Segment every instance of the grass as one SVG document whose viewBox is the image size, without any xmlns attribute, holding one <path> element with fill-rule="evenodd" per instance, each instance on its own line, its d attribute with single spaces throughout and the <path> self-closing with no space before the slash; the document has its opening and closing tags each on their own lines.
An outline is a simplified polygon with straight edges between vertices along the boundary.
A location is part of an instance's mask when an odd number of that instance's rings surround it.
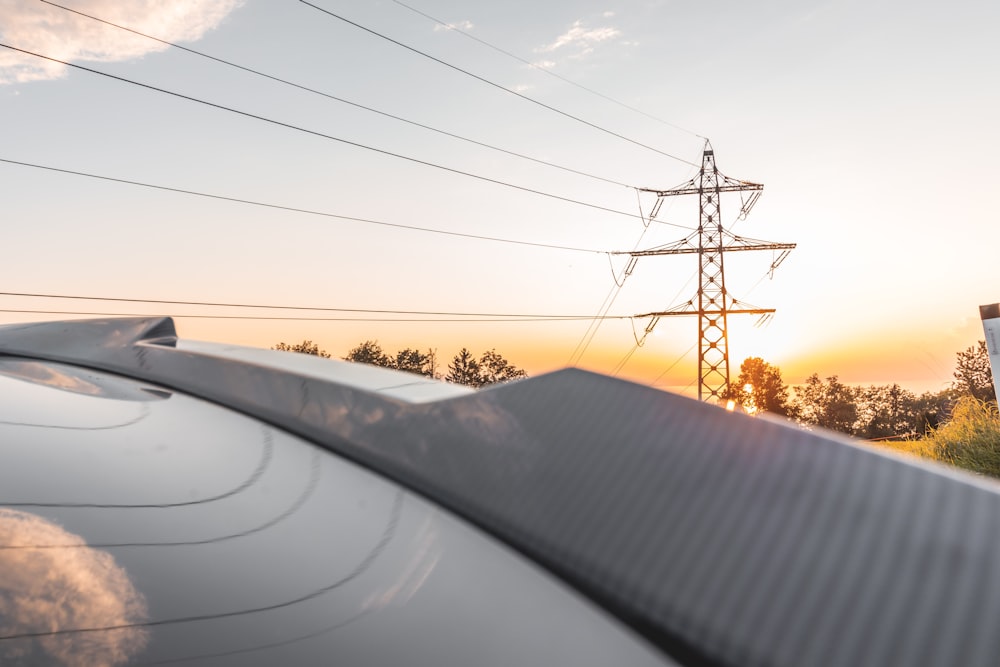
<svg viewBox="0 0 1000 667">
<path fill-rule="evenodd" d="M 943 462 L 980 474 L 1000 478 L 1000 417 L 996 403 L 981 401 L 970 396 L 960 398 L 954 407 L 950 419 L 924 438 L 904 441 L 877 443 L 899 451 Z"/>
</svg>

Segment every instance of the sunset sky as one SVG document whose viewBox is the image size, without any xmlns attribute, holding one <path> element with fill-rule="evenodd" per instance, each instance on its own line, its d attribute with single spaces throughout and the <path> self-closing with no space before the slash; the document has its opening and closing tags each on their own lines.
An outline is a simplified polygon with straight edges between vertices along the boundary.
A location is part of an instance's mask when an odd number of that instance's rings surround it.
<svg viewBox="0 0 1000 667">
<path fill-rule="evenodd" d="M 1000 223 L 997 212 L 1000 99 L 1000 3 L 856 0 L 693 3 L 668 0 L 573 0 L 488 2 L 444 0 L 240 0 L 65 0 L 62 5 L 267 75 L 272 79 L 126 32 L 39 0 L 0 0 L 0 43 L 180 94 L 185 98 L 0 48 L 0 177 L 3 187 L 4 260 L 0 272 L 0 310 L 175 315 L 182 337 L 263 346 L 311 339 L 338 357 L 364 339 L 377 339 L 390 353 L 402 347 L 435 348 L 445 362 L 464 345 L 477 354 L 492 347 L 533 375 L 569 365 L 609 293 L 617 295 L 607 314 L 626 316 L 671 308 L 695 297 L 696 257 L 641 258 L 619 291 L 614 280 L 628 259 L 606 253 L 662 245 L 686 236 L 698 223 L 696 197 L 672 198 L 647 231 L 636 215 L 649 212 L 655 198 L 634 188 L 670 188 L 694 176 L 707 136 L 724 175 L 765 184 L 763 197 L 733 232 L 756 239 L 799 244 L 770 278 L 771 251 L 726 255 L 727 289 L 740 301 L 778 311 L 763 327 L 749 316 L 730 318 L 731 371 L 747 356 L 762 356 L 795 385 L 814 372 L 853 384 L 899 384 L 916 391 L 944 389 L 951 380 L 956 352 L 984 338 L 977 306 L 1000 301 Z M 697 390 L 697 319 L 665 318 L 618 372 L 621 377 L 689 394 Z M 604 320 L 576 365 L 610 374 L 631 351 L 649 320 Z M 270 310 L 26 297 L 11 293 L 440 313 L 447 315 Z M 101 180 L 52 170 L 64 170 L 273 205 L 262 206 Z M 396 319 L 412 321 L 310 321 L 194 318 L 188 315 Z M 0 323 L 71 317 L 33 312 L 0 312 Z M 399 225 L 552 246 L 542 247 L 403 229 Z M 741 199 L 733 194 L 721 203 L 727 227 L 736 221 Z M 411 124 L 412 122 L 502 149 L 505 153 Z M 530 321 L 495 321 L 508 314 L 531 315 Z M 453 69 L 390 41 L 386 37 L 452 65 Z M 328 96 L 410 120 L 408 124 Z M 362 223 L 302 210 L 388 223 Z"/>
</svg>

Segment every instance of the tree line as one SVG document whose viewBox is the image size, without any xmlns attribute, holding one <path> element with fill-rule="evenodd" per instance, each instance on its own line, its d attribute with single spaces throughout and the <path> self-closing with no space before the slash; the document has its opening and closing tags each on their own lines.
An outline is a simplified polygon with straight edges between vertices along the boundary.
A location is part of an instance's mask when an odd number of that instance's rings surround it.
<svg viewBox="0 0 1000 667">
<path fill-rule="evenodd" d="M 847 386 L 835 375 L 823 378 L 814 372 L 802 385 L 791 388 L 783 381 L 780 369 L 758 357 L 747 358 L 742 364 L 738 378 L 730 384 L 730 391 L 726 397 L 748 414 L 766 412 L 786 417 L 804 425 L 820 427 L 867 439 L 880 439 L 922 436 L 931 432 L 948 419 L 958 401 L 967 395 L 981 402 L 997 402 L 985 340 L 957 354 L 954 380 L 948 389 L 918 395 L 895 384 L 876 386 Z M 445 367 L 441 367 L 435 350 L 421 351 L 415 348 L 404 348 L 393 354 L 386 352 L 376 340 L 366 340 L 351 349 L 343 359 L 417 374 L 477 388 L 527 377 L 527 373 L 509 362 L 493 348 L 477 357 L 466 348 L 462 348 Z M 309 340 L 296 344 L 279 343 L 271 349 L 297 352 L 330 358 L 331 354 Z"/>
<path fill-rule="evenodd" d="M 432 349 L 422 352 L 415 348 L 404 348 L 393 354 L 386 353 L 376 340 L 367 340 L 352 348 L 342 360 L 367 364 L 409 372 L 477 388 L 527 377 L 527 373 L 509 362 L 494 348 L 482 353 L 478 358 L 464 346 L 453 358 L 445 369 L 440 368 L 436 351 Z M 309 339 L 297 344 L 278 343 L 271 349 L 303 353 L 328 358 L 332 356 Z"/>
<path fill-rule="evenodd" d="M 782 380 L 780 369 L 757 357 L 748 358 L 742 363 L 738 379 L 730 385 L 729 399 L 751 414 L 763 411 L 787 417 L 805 425 L 817 426 L 868 439 L 920 436 L 927 434 L 948 418 L 957 401 L 964 396 L 970 396 L 981 402 L 997 400 L 985 340 L 957 354 L 954 380 L 949 388 L 939 392 L 926 392 L 918 396 L 896 384 L 877 386 L 847 386 L 834 375 L 824 379 L 814 372 L 804 384 L 792 389 Z"/>
</svg>

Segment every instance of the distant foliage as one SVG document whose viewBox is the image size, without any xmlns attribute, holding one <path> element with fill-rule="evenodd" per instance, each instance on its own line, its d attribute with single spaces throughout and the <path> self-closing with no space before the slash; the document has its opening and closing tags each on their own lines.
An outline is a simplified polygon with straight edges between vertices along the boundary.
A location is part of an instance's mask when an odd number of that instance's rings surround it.
<svg viewBox="0 0 1000 667">
<path fill-rule="evenodd" d="M 397 352 L 392 367 L 398 370 L 410 372 L 432 377 L 436 377 L 437 367 L 436 352 L 433 350 L 428 350 L 426 354 L 412 348 L 406 348 Z"/>
<path fill-rule="evenodd" d="M 762 411 L 784 416 L 792 416 L 793 410 L 789 402 L 789 389 L 782 379 L 780 368 L 765 362 L 761 357 L 749 357 L 742 363 L 739 376 L 735 383 L 731 383 L 731 389 L 727 397 L 743 408 L 744 413 L 755 414 Z"/>
<path fill-rule="evenodd" d="M 928 393 L 918 396 L 896 384 L 880 386 L 856 387 L 846 386 L 836 375 L 823 379 L 814 373 L 804 383 L 791 390 L 782 378 L 780 369 L 757 357 L 750 357 L 743 361 L 738 378 L 731 385 L 726 398 L 740 406 L 742 412 L 750 415 L 766 412 L 790 418 L 807 427 L 820 427 L 867 439 L 902 438 L 929 433 L 950 411 L 956 393 L 950 390 L 936 394 Z"/>
<path fill-rule="evenodd" d="M 971 346 L 964 351 L 957 353 L 956 369 L 953 374 L 954 378 L 953 387 L 958 393 L 972 396 L 981 401 L 996 401 L 997 399 L 987 347 L 985 341 L 979 341 L 977 346 Z"/>
<path fill-rule="evenodd" d="M 479 360 L 479 386 L 483 386 L 507 382 L 527 377 L 527 373 L 511 364 L 494 349 L 483 353 Z"/>
<path fill-rule="evenodd" d="M 480 379 L 480 368 L 479 363 L 468 349 L 463 347 L 448 366 L 448 373 L 444 378 L 450 382 L 475 387 L 481 386 Z"/>
<path fill-rule="evenodd" d="M 977 473 L 1000 477 L 1000 417 L 998 413 L 996 403 L 981 400 L 973 396 L 964 396 L 956 402 L 949 420 L 938 428 L 926 438 L 939 458 L 944 461 Z"/>
<path fill-rule="evenodd" d="M 853 430 L 856 436 L 871 439 L 885 438 L 916 433 L 919 418 L 917 398 L 913 392 L 903 389 L 897 384 L 892 385 L 861 387 L 854 388 L 857 415 Z"/>
<path fill-rule="evenodd" d="M 964 395 L 955 402 L 949 419 L 925 437 L 901 442 L 887 442 L 882 444 L 893 449 L 950 464 L 980 474 L 1000 478 L 1000 415 L 997 410 L 996 403 L 980 400 L 970 395 Z"/>
<path fill-rule="evenodd" d="M 510 381 L 527 377 L 527 373 L 511 364 L 501 355 L 492 349 L 482 354 L 477 360 L 467 348 L 462 348 L 449 365 L 445 379 L 450 382 L 475 387 L 481 387 Z"/>
<path fill-rule="evenodd" d="M 828 377 L 824 382 L 815 372 L 807 379 L 805 384 L 796 388 L 793 404 L 795 413 L 800 423 L 812 425 L 853 435 L 855 431 L 855 423 L 858 417 L 858 411 L 853 390 L 839 381 L 836 375 Z"/>
<path fill-rule="evenodd" d="M 437 369 L 436 354 L 433 350 L 423 353 L 416 349 L 406 348 L 397 352 L 395 356 L 390 356 L 385 353 L 377 341 L 367 340 L 350 350 L 343 360 L 379 366 L 418 374 L 430 377 L 436 377 Z"/>
<path fill-rule="evenodd" d="M 1000 421 L 986 343 L 982 341 L 958 353 L 952 388 L 936 393 L 927 392 L 919 396 L 896 385 L 848 387 L 834 375 L 823 379 L 814 373 L 788 397 L 788 388 L 781 379 L 780 370 L 757 357 L 748 358 L 743 362 L 738 379 L 732 384 L 728 398 L 740 404 L 748 415 L 763 411 L 786 415 L 808 427 L 816 426 L 871 440 L 892 449 L 943 462 L 981 474 L 1000 477 Z"/>
<path fill-rule="evenodd" d="M 481 387 L 527 377 L 527 373 L 513 365 L 493 348 L 477 358 L 466 348 L 462 348 L 449 365 L 443 379 L 449 382 L 475 387 Z M 387 354 L 376 340 L 367 340 L 350 350 L 344 359 L 352 362 L 363 363 L 439 378 L 439 374 L 436 350 L 430 350 L 423 352 L 413 348 L 405 348 L 392 355 Z"/>
<path fill-rule="evenodd" d="M 304 340 L 302 343 L 290 345 L 283 342 L 280 342 L 270 349 L 276 350 L 302 353 L 327 358 L 332 357 L 328 352 L 319 349 L 318 345 L 309 340 Z"/>
<path fill-rule="evenodd" d="M 343 360 L 385 367 L 392 367 L 392 360 L 385 354 L 377 341 L 371 340 L 366 340 L 354 348 L 349 351 Z"/>
</svg>

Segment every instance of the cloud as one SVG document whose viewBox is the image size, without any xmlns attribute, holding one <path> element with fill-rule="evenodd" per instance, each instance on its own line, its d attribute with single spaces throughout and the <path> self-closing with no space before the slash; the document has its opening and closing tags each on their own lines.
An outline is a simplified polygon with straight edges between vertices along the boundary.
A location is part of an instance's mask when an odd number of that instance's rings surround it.
<svg viewBox="0 0 1000 667">
<path fill-rule="evenodd" d="M 474 24 L 467 20 L 463 20 L 456 23 L 451 23 L 446 25 L 436 24 L 433 31 L 440 31 L 457 29 L 466 31 L 470 31 L 474 28 Z"/>
<path fill-rule="evenodd" d="M 115 62 L 134 59 L 170 48 L 162 44 L 34 0 L 0 0 L 0 35 L 4 42 L 13 46 L 67 61 Z M 86 0 L 75 4 L 74 9 L 169 41 L 196 41 L 218 26 L 227 15 L 242 4 L 243 0 L 136 0 L 128 2 L 117 0 Z M 67 69 L 64 65 L 3 49 L 0 53 L 0 85 L 58 78 L 64 76 Z"/>
<path fill-rule="evenodd" d="M 113 667 L 127 663 L 146 646 L 149 633 L 145 628 L 128 626 L 147 620 L 147 607 L 144 598 L 134 587 L 127 574 L 108 553 L 86 547 L 82 538 L 35 514 L 0 508 L 0 543 L 7 548 L 0 550 L 0 636 L 38 633 L 85 628 L 118 628 L 108 631 L 44 635 L 0 642 L 0 664 L 56 664 L 68 667 Z M 65 549 L 34 549 L 31 545 L 66 545 Z"/>
<path fill-rule="evenodd" d="M 549 44 L 538 48 L 535 52 L 544 53 L 551 53 L 561 49 L 578 49 L 577 56 L 584 55 L 593 51 L 595 45 L 621 35 L 620 31 L 615 27 L 588 28 L 584 26 L 582 20 L 576 20 L 569 29 Z"/>
</svg>

